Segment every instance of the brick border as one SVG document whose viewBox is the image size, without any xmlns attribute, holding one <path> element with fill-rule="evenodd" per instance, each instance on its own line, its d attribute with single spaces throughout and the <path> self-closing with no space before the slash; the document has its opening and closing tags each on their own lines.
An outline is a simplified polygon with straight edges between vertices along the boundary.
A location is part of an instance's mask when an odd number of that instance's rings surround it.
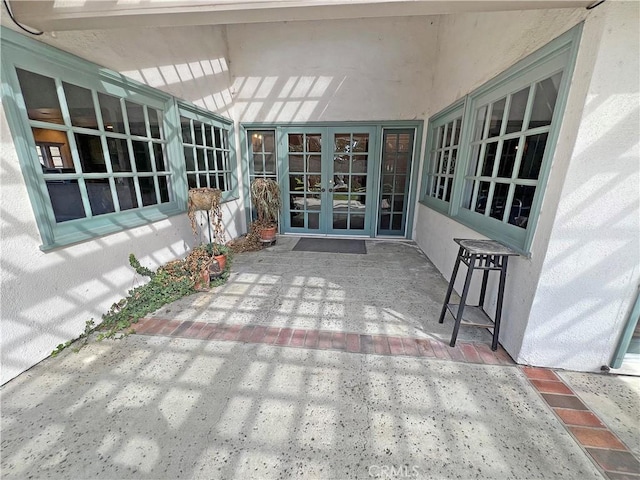
<svg viewBox="0 0 640 480">
<path fill-rule="evenodd" d="M 589 455 L 593 461 L 604 473 L 611 480 L 636 479 L 640 480 L 640 463 L 626 446 L 579 398 L 571 389 L 553 370 L 544 368 L 523 366 L 521 369 L 531 384 L 540 394 L 547 404 L 578 443 Z"/>
<path fill-rule="evenodd" d="M 270 327 L 257 325 L 242 325 L 184 321 L 180 322 L 173 319 L 153 318 L 145 317 L 132 326 L 137 334 L 206 340 L 229 341 L 318 350 L 327 350 L 363 354 L 372 354 L 388 356 L 398 356 L 421 357 L 467 363 L 494 365 L 506 365 L 515 366 L 515 362 L 511 358 L 500 346 L 496 352 L 491 350 L 489 345 L 459 342 L 453 348 L 440 341 L 431 339 L 345 332 L 291 328 Z"/>
</svg>

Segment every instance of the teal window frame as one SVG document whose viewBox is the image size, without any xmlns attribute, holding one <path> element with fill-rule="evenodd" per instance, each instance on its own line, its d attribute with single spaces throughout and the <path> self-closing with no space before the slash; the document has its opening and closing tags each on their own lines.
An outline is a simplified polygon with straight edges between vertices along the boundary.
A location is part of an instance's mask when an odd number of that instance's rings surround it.
<svg viewBox="0 0 640 480">
<path fill-rule="evenodd" d="M 238 186 L 234 126 L 233 121 L 182 101 L 178 101 L 177 105 L 179 114 L 181 118 L 181 132 L 180 137 L 183 156 L 186 150 L 191 150 L 195 165 L 194 171 L 189 169 L 185 158 L 185 172 L 187 176 L 187 186 L 189 182 L 189 175 L 195 175 L 198 180 L 197 188 L 207 187 L 214 188 L 220 187 L 219 176 L 224 176 L 224 188 L 220 188 L 222 190 L 222 202 L 238 199 Z M 203 133 L 204 142 L 194 142 L 196 123 L 206 128 L 208 127 L 221 132 L 218 138 L 215 133 L 211 133 L 212 145 Z M 190 129 L 191 141 L 186 143 L 182 129 L 182 118 L 190 119 Z M 204 161 L 204 168 L 200 168 L 196 153 L 201 151 Z M 208 184 L 202 185 L 203 176 L 207 177 Z"/>
<path fill-rule="evenodd" d="M 228 156 L 230 187 L 223 194 L 223 202 L 237 198 L 238 184 L 236 170 L 235 138 L 232 121 L 177 99 L 170 95 L 83 59 L 1 27 L 0 36 L 2 51 L 2 79 L 1 90 L 2 102 L 12 136 L 42 242 L 41 250 L 47 251 L 162 220 L 186 212 L 188 188 L 183 147 L 181 138 L 180 111 L 186 111 L 208 123 L 218 125 L 228 131 L 228 145 L 223 149 Z M 42 172 L 32 128 L 65 131 L 75 166 L 79 163 L 79 153 L 73 137 L 75 132 L 84 130 L 70 124 L 68 106 L 62 102 L 60 106 L 66 124 L 55 124 L 29 119 L 16 68 L 28 71 L 54 79 L 59 98 L 64 99 L 62 81 L 91 90 L 95 107 L 98 92 L 120 98 L 121 106 L 126 101 L 153 108 L 162 112 L 163 144 L 167 176 L 171 179 L 168 186 L 169 202 L 91 216 L 90 210 L 85 207 L 87 217 L 61 222 L 56 221 L 46 182 L 47 174 Z M 108 178 L 112 189 L 114 177 L 133 176 L 137 178 L 156 175 L 153 148 L 151 148 L 152 171 L 145 173 L 132 172 L 128 174 L 120 174 L 109 169 L 102 177 Z M 105 138 L 113 135 L 105 130 L 102 120 L 98 117 L 99 131 L 84 131 L 99 136 L 106 156 Z M 151 139 L 140 138 L 128 132 L 117 136 L 130 143 L 134 140 L 146 140 L 151 143 L 158 143 Z M 65 178 L 91 179 L 93 174 L 76 172 L 65 174 Z M 86 190 L 80 192 L 84 204 L 88 203 Z M 136 185 L 138 200 L 141 193 Z M 147 109 L 143 109 L 147 120 Z"/>
<path fill-rule="evenodd" d="M 583 25 L 579 24 L 550 42 L 480 87 L 429 119 L 422 177 L 421 203 L 488 237 L 510 246 L 524 255 L 529 256 L 549 175 L 574 69 Z M 472 210 L 473 206 L 463 208 L 465 181 L 482 179 L 491 182 L 496 180 L 497 162 L 492 176 L 485 178 L 478 173 L 469 172 L 474 146 L 483 143 L 472 139 L 477 110 L 502 98 L 506 98 L 528 86 L 535 86 L 537 82 L 550 77 L 559 72 L 563 71 L 551 124 L 545 127 L 533 128 L 514 134 L 506 134 L 503 127 L 500 135 L 492 139 L 502 144 L 503 140 L 541 133 L 548 134 L 539 174 L 535 181 L 522 181 L 516 178 L 519 155 L 514 168 L 513 179 L 499 179 L 510 186 L 509 199 L 513 198 L 513 185 L 520 184 L 535 186 L 535 190 L 526 229 L 489 216 Z M 430 195 L 429 186 L 433 170 L 431 153 L 434 149 L 438 128 L 462 112 L 462 131 L 450 202 L 445 202 Z M 532 93 L 528 101 L 525 121 L 531 109 Z"/>
</svg>

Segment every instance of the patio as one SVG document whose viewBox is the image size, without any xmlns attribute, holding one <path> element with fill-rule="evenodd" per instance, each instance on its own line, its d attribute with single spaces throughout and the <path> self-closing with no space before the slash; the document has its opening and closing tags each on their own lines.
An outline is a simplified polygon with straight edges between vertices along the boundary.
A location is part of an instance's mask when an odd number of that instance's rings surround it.
<svg viewBox="0 0 640 480">
<path fill-rule="evenodd" d="M 136 325 L 137 334 L 115 342 L 91 343 L 76 354 L 69 350 L 46 360 L 2 387 L 2 475 L 7 478 L 548 478 L 627 478 L 640 472 L 638 420 L 640 383 L 636 379 L 514 366 L 504 351 L 490 352 L 490 333 L 477 329 L 461 329 L 456 349 L 447 346 L 452 327 L 450 316 L 442 326 L 437 321 L 447 282 L 412 242 L 367 241 L 367 255 L 292 252 L 296 237 L 280 237 L 276 245 L 263 251 L 236 255 L 229 282 L 215 291 L 193 295 L 167 306 Z"/>
</svg>

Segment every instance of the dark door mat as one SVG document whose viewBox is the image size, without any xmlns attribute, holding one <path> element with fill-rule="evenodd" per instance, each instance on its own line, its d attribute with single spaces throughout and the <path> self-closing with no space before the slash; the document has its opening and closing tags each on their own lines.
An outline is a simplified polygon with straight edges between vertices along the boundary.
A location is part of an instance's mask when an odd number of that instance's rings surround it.
<svg viewBox="0 0 640 480">
<path fill-rule="evenodd" d="M 297 251 L 322 252 L 331 253 L 367 254 L 365 240 L 341 239 L 313 238 L 305 237 L 300 239 L 292 250 Z"/>
</svg>

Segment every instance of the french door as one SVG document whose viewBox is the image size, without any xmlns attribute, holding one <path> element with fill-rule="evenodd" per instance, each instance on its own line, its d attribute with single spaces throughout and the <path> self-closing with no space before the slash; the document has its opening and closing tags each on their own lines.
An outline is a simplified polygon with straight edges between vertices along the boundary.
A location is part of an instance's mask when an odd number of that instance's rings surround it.
<svg viewBox="0 0 640 480">
<path fill-rule="evenodd" d="M 342 127 L 338 128 L 320 127 L 281 128 L 279 138 L 280 163 L 282 171 L 284 207 L 283 232 L 334 235 L 354 235 L 371 236 L 374 204 L 377 199 L 373 189 L 374 181 L 373 176 L 375 159 L 374 154 L 377 150 L 375 127 Z"/>
</svg>

